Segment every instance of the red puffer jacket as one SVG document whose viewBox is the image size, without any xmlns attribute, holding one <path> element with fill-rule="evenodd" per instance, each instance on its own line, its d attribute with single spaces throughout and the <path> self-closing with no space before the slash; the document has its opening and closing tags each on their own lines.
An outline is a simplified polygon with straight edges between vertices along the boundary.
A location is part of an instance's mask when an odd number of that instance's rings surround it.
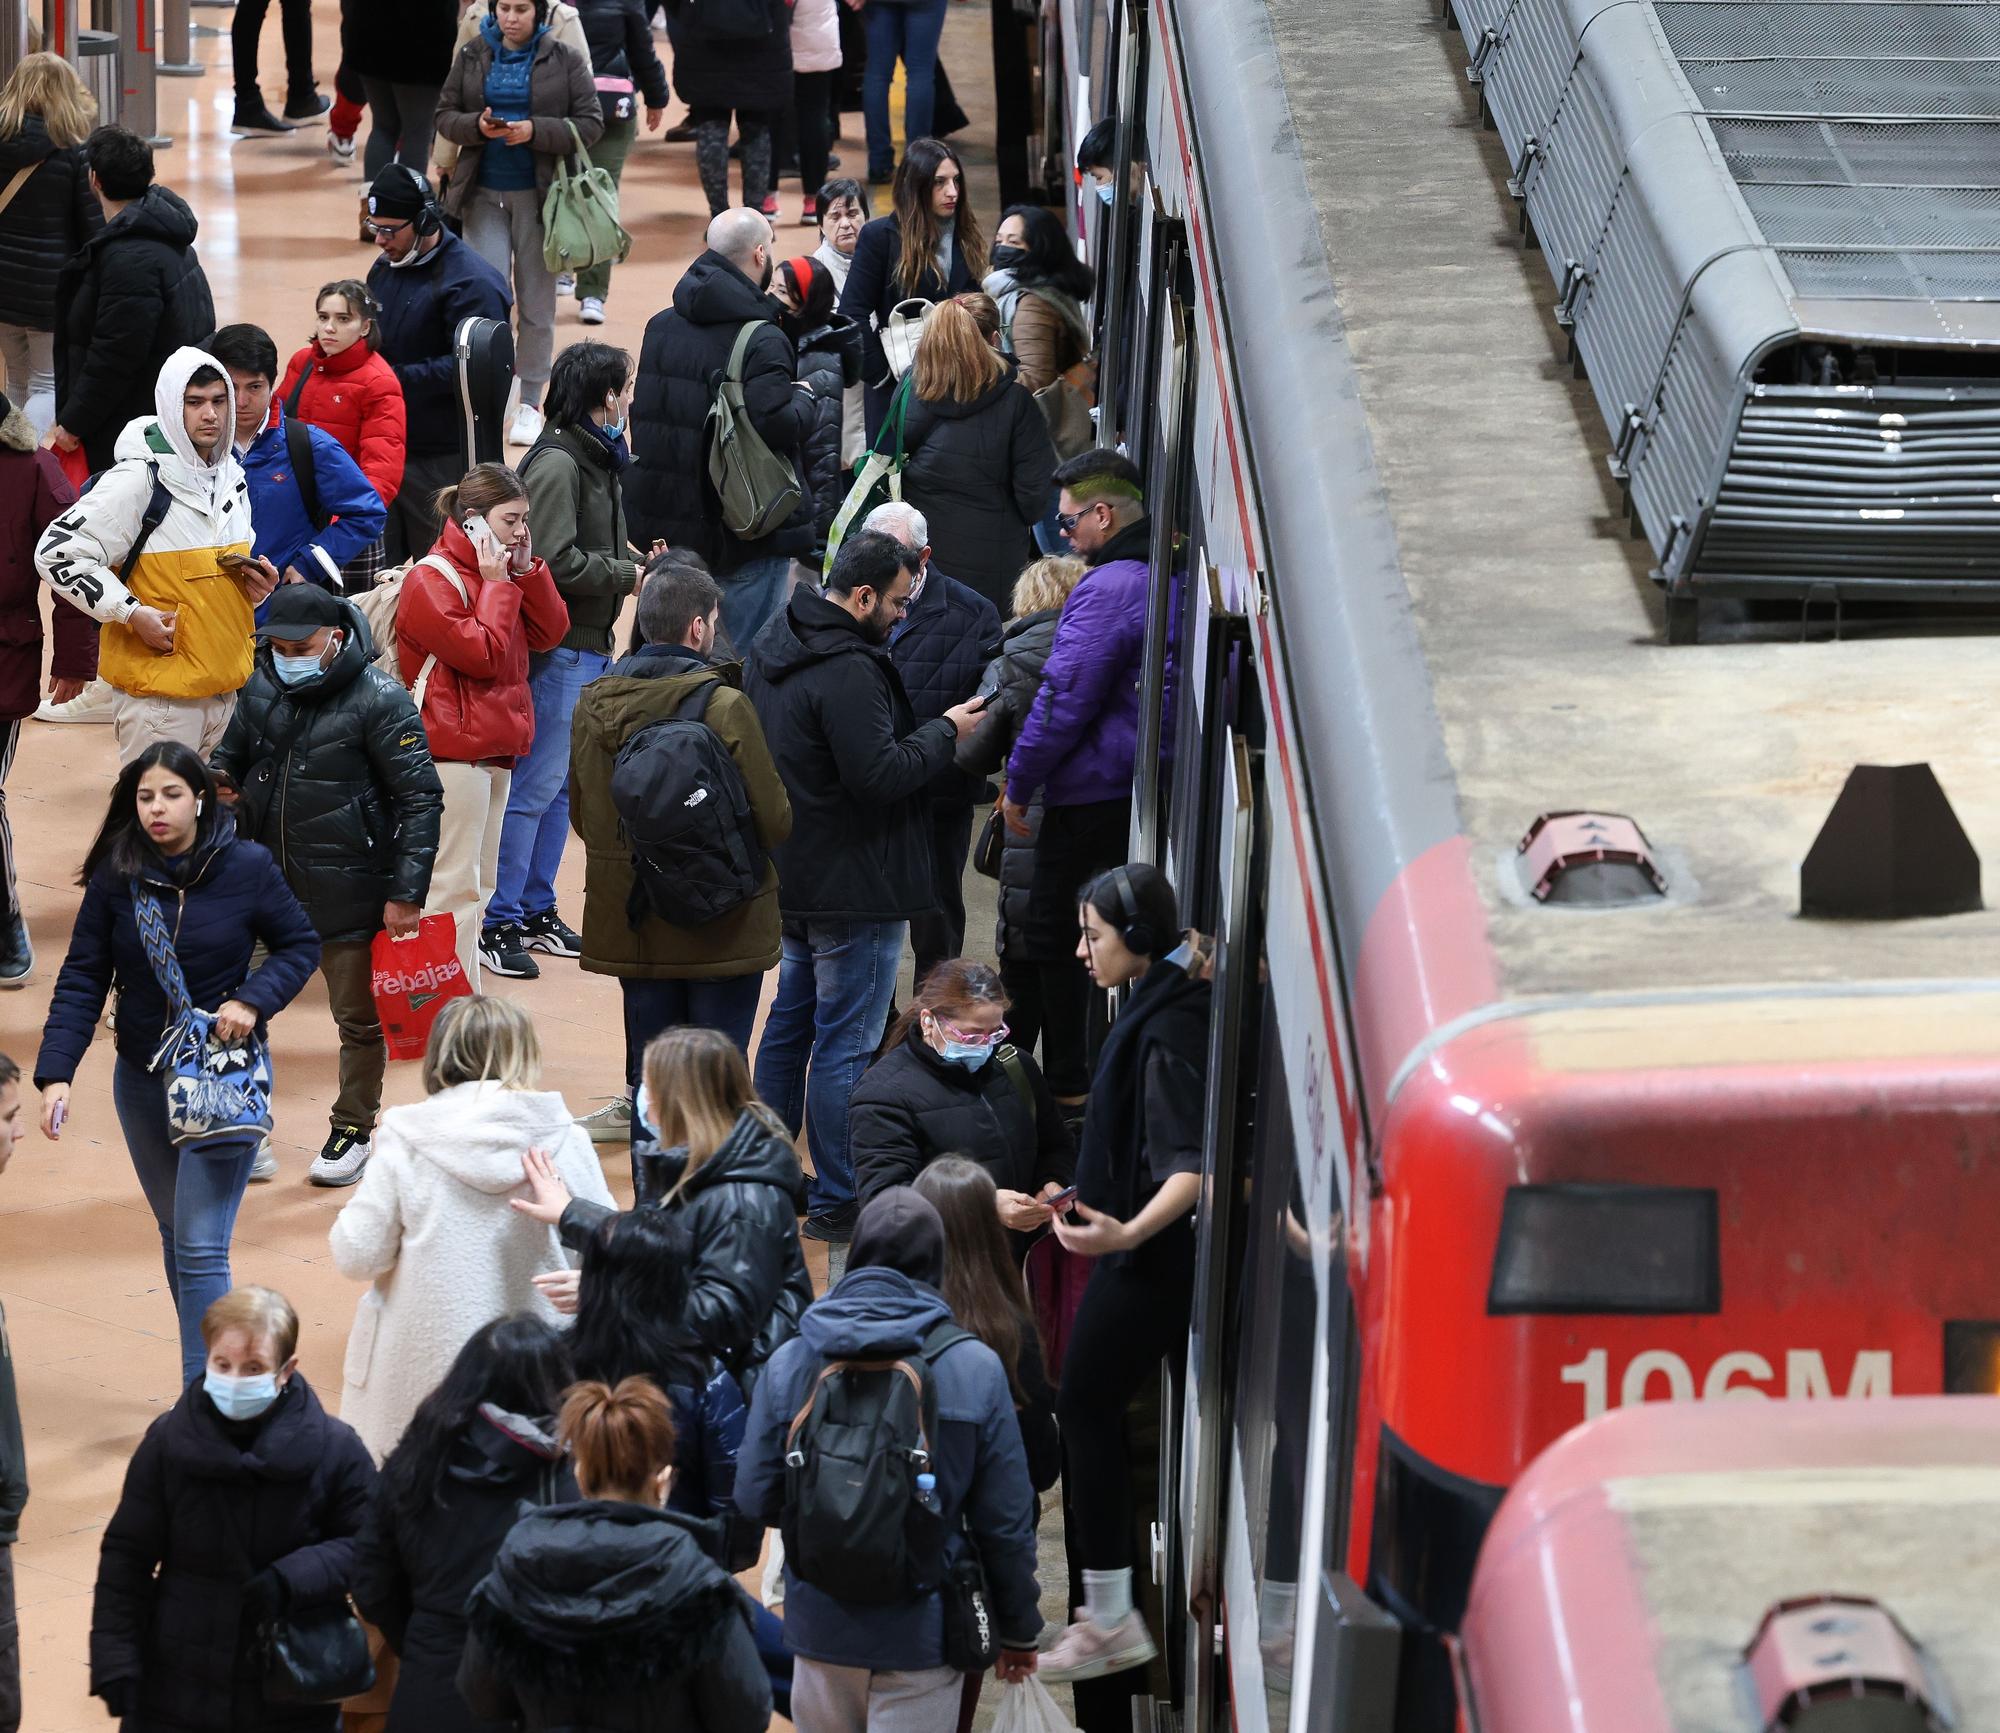
<svg viewBox="0 0 2000 1733">
<path fill-rule="evenodd" d="M 363 338 L 330 359 L 323 354 L 317 339 L 293 355 L 277 394 L 290 413 L 332 435 L 353 458 L 387 507 L 400 491 L 406 459 L 406 419 L 402 387 L 388 363 Z M 303 375 L 306 380 L 295 412 L 291 409 L 292 393 Z"/>
<path fill-rule="evenodd" d="M 470 605 L 443 575 L 424 563 L 413 564 L 398 601 L 396 621 L 400 675 L 413 688 L 428 656 L 437 656 L 420 711 L 434 760 L 456 762 L 519 758 L 530 750 L 536 729 L 528 680 L 530 654 L 558 647 L 569 628 L 569 614 L 545 562 L 538 557 L 520 580 L 488 582 L 481 575 L 473 548 L 458 523 L 449 520 L 431 552 L 451 562 Z"/>
</svg>

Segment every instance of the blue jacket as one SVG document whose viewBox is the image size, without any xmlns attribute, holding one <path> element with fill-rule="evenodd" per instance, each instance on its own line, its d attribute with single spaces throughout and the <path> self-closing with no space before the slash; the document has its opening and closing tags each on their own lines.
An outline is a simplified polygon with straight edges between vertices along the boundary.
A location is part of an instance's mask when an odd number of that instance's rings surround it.
<svg viewBox="0 0 2000 1733">
<path fill-rule="evenodd" d="M 974 695 L 988 663 L 999 653 L 1002 634 L 999 613 L 989 600 L 965 584 L 942 573 L 933 562 L 920 595 L 890 638 L 890 657 L 902 677 L 912 711 L 919 722 L 928 721 Z M 930 786 L 932 797 L 939 802 L 971 803 L 977 800 L 982 781 L 952 767 L 940 773 Z"/>
<path fill-rule="evenodd" d="M 162 860 L 145 871 L 176 929 L 176 949 L 192 1002 L 211 1012 L 227 999 L 238 998 L 259 1012 L 261 1025 L 295 998 L 319 962 L 320 940 L 268 849 L 235 836 L 233 821 L 225 812 L 206 820 L 187 859 L 184 885 Z M 55 984 L 35 1073 L 37 1086 L 73 1080 L 113 987 L 119 992 L 115 1050 L 143 1067 L 151 1062 L 167 1022 L 167 1005 L 144 950 L 135 919 L 132 878 L 101 867 L 86 889 L 77 914 L 69 950 Z M 253 974 L 250 969 L 253 944 L 261 939 L 269 954 Z"/>
<path fill-rule="evenodd" d="M 269 559 L 281 573 L 290 565 L 309 580 L 338 590 L 341 568 L 381 537 L 387 516 L 383 503 L 352 458 L 331 435 L 316 427 L 307 426 L 321 513 L 335 520 L 316 535 L 291 463 L 282 405 L 274 405 L 272 420 L 238 457 L 249 489 L 254 555 Z"/>
<path fill-rule="evenodd" d="M 932 1365 L 940 1427 L 932 1458 L 950 1546 L 963 1549 L 968 1528 L 984 1567 L 998 1632 L 1005 1648 L 1032 1649 L 1042 1626 L 1036 1577 L 1035 1501 L 1006 1374 L 996 1354 L 981 1342 L 967 1339 L 946 1350 Z M 777 1527 L 786 1501 L 785 1436 L 823 1362 L 823 1358 L 910 1352 L 952 1315 L 937 1293 L 886 1267 L 866 1267 L 851 1272 L 803 1315 L 799 1334 L 775 1353 L 758 1381 L 738 1463 L 735 1504 L 751 1520 Z M 824 1663 L 880 1670 L 917 1670 L 943 1665 L 942 1613 L 936 1592 L 900 1605 L 848 1605 L 800 1580 L 786 1561 L 786 1638 L 794 1652 Z"/>
<path fill-rule="evenodd" d="M 512 296 L 501 274 L 464 241 L 446 230 L 433 250 L 406 267 L 395 268 L 384 255 L 370 269 L 366 284 L 380 308 L 374 347 L 389 363 L 403 387 L 409 457 L 437 456 L 464 451 L 455 348 L 456 326 L 467 317 L 507 320 Z"/>
</svg>

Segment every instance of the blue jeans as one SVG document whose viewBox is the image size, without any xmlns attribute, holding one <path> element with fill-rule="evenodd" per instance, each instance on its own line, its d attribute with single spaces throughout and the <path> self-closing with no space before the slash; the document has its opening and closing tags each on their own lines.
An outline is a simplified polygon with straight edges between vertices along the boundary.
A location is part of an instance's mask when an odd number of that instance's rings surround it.
<svg viewBox="0 0 2000 1733">
<path fill-rule="evenodd" d="M 778 990 L 756 1056 L 755 1082 L 758 1095 L 780 1114 L 795 1135 L 803 1121 L 815 1170 L 809 1190 L 809 1211 L 815 1215 L 855 1202 L 855 1186 L 848 1146 L 849 1097 L 881 1042 L 908 929 L 908 922 L 787 921 L 784 926 Z"/>
<path fill-rule="evenodd" d="M 887 179 L 894 162 L 889 103 L 895 63 L 900 57 L 905 68 L 906 90 L 904 136 L 907 142 L 930 136 L 933 124 L 936 63 L 948 0 L 876 0 L 861 13 L 868 43 L 863 98 L 870 179 Z"/>
<path fill-rule="evenodd" d="M 720 605 L 721 624 L 737 657 L 746 660 L 756 636 L 786 599 L 792 562 L 788 555 L 763 556 L 748 561 L 727 575 L 717 575 L 723 593 Z"/>
<path fill-rule="evenodd" d="M 232 1287 L 229 1259 L 230 1239 L 257 1146 L 254 1140 L 231 1144 L 219 1155 L 180 1151 L 170 1137 L 163 1079 L 122 1055 L 116 1060 L 112 1082 L 113 1102 L 139 1183 L 160 1228 L 167 1284 L 178 1313 L 183 1385 L 202 1374 L 207 1358 L 199 1327 L 205 1310 Z"/>
<path fill-rule="evenodd" d="M 569 832 L 569 776 L 571 719 L 582 688 L 605 670 L 610 658 L 595 652 L 570 647 L 547 651 L 529 678 L 536 730 L 530 752 L 515 763 L 502 829 L 495 888 L 484 915 L 487 930 L 556 908 L 555 879 Z"/>
<path fill-rule="evenodd" d="M 627 1091 L 636 1092 L 644 1050 L 654 1037 L 671 1027 L 712 1027 L 729 1036 L 747 1057 L 762 987 L 762 972 L 726 978 L 618 978 L 623 1001 Z"/>
</svg>

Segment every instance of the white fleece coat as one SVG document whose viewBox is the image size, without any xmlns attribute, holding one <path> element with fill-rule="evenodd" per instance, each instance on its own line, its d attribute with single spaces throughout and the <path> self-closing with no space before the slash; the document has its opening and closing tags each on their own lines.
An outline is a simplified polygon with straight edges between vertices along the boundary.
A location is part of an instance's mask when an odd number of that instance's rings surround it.
<svg viewBox="0 0 2000 1733">
<path fill-rule="evenodd" d="M 360 1301 L 347 1348 L 341 1412 L 379 1462 L 396 1443 L 422 1399 L 438 1384 L 469 1336 L 511 1310 L 533 1310 L 555 1322 L 558 1317 L 532 1286 L 535 1275 L 572 1267 L 555 1231 L 510 1209 L 509 1199 L 525 1195 L 521 1158 L 530 1147 L 545 1149 L 572 1195 L 609 1205 L 613 1201 L 592 1145 L 558 1093 L 507 1090 L 490 1081 L 459 1085 L 382 1114 L 364 1177 L 329 1232 L 334 1261 L 344 1275 L 373 1283 Z"/>
</svg>

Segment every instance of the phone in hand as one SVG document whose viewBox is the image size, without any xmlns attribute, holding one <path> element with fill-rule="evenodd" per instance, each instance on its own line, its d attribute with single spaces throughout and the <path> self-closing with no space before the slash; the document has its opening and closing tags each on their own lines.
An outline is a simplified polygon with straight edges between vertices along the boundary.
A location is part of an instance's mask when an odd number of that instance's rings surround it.
<svg viewBox="0 0 2000 1733">
<path fill-rule="evenodd" d="M 68 1113 L 67 1098 L 57 1102 L 51 1111 L 50 1131 L 52 1136 L 59 1135 Z"/>
<path fill-rule="evenodd" d="M 474 513 L 467 516 L 464 522 L 465 533 L 482 564 L 492 561 L 505 561 L 508 551 L 506 546 L 492 529 L 482 514 Z"/>
<path fill-rule="evenodd" d="M 257 569 L 254 560 L 244 554 L 231 550 L 226 550 L 216 555 L 217 565 L 221 570 L 232 575 L 239 575 L 246 571 L 253 571 Z"/>
<path fill-rule="evenodd" d="M 1040 1200 L 1055 1213 L 1067 1213 L 1076 1201 L 1079 1187 L 1073 1184 L 1063 1190 Z"/>
</svg>

